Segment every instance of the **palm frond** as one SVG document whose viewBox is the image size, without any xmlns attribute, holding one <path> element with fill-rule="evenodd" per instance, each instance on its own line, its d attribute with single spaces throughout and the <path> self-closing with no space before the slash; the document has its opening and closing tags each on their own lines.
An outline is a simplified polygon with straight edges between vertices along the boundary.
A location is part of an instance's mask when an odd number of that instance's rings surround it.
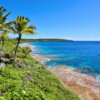
<svg viewBox="0 0 100 100">
<path fill-rule="evenodd" d="M 6 13 L 3 17 L 3 19 L 7 18 L 8 15 L 12 13 L 13 12 L 10 12 Z"/>
<path fill-rule="evenodd" d="M 38 29 L 36 27 L 36 26 L 31 25 L 26 27 L 34 30 Z"/>
<path fill-rule="evenodd" d="M 34 34 L 34 31 L 32 29 L 28 28 L 26 29 L 24 29 L 22 33 L 24 33 L 26 35 L 30 34 Z"/>
<path fill-rule="evenodd" d="M 10 25 L 9 28 L 12 32 L 10 33 L 16 34 L 17 32 L 17 31 L 14 26 Z"/>
<path fill-rule="evenodd" d="M 11 22 L 5 22 L 5 25 L 10 25 L 15 22 L 13 21 L 9 21 Z"/>
</svg>

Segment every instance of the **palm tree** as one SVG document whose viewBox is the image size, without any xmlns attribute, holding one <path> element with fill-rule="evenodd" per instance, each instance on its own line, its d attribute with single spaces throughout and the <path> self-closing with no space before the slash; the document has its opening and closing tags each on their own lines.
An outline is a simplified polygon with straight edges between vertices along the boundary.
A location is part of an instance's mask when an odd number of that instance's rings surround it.
<svg viewBox="0 0 100 100">
<path fill-rule="evenodd" d="M 3 47 L 5 43 L 5 41 L 8 37 L 8 35 L 7 34 L 11 32 L 6 30 L 4 31 L 2 31 L 0 36 L 2 43 L 2 49 L 3 51 Z"/>
<path fill-rule="evenodd" d="M 18 16 L 16 20 L 13 21 L 13 25 L 10 26 L 10 28 L 13 32 L 14 34 L 18 34 L 18 41 L 16 45 L 14 57 L 14 61 L 15 61 L 17 50 L 22 36 L 22 34 L 28 35 L 31 34 L 35 34 L 37 33 L 33 31 L 37 28 L 36 27 L 32 25 L 28 25 L 28 22 L 31 21 L 27 18 L 23 18 L 25 17 L 21 15 L 19 16 Z"/>
<path fill-rule="evenodd" d="M 11 23 L 12 22 L 6 22 L 7 20 L 8 15 L 12 13 L 10 12 L 9 12 L 5 14 L 4 14 L 6 10 L 6 8 L 2 7 L 0 7 L 0 31 L 1 31 L 6 28 L 3 27 L 5 26 Z"/>
<path fill-rule="evenodd" d="M 2 32 L 5 30 L 9 30 L 8 29 L 9 24 L 11 24 L 11 22 L 6 22 L 7 20 L 8 15 L 12 13 L 10 12 L 9 12 L 5 14 L 4 13 L 6 12 L 6 8 L 2 7 L 0 7 L 0 33 L 2 36 Z M 1 58 L 1 54 L 0 55 L 0 60 Z M 0 54 L 1 53 L 3 52 L 0 52 Z"/>
<path fill-rule="evenodd" d="M 4 34 L 1 34 L 5 31 L 8 31 L 9 30 L 8 26 L 9 28 L 9 24 L 13 23 L 11 22 L 7 22 L 7 18 L 10 13 L 11 15 L 11 12 L 9 12 L 5 14 L 4 13 L 6 12 L 6 8 L 2 7 L 0 7 L 0 32 L 1 36 Z"/>
</svg>

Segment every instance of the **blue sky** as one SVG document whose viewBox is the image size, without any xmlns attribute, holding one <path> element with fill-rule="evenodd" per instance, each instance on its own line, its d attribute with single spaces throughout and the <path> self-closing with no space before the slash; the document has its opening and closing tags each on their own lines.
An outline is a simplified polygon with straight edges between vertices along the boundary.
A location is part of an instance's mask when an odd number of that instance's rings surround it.
<svg viewBox="0 0 100 100">
<path fill-rule="evenodd" d="M 30 19 L 31 21 L 29 24 L 35 25 L 37 28 L 36 32 L 38 32 L 38 35 L 35 35 L 23 36 L 23 38 L 65 38 L 77 40 L 100 40 L 100 0 L 0 0 L 0 6 L 3 6 L 8 9 L 6 10 L 14 12 L 8 17 L 8 20 L 10 20 L 14 19 L 19 15 L 21 14 Z M 17 36 L 9 35 L 12 37 L 16 37 Z"/>
</svg>

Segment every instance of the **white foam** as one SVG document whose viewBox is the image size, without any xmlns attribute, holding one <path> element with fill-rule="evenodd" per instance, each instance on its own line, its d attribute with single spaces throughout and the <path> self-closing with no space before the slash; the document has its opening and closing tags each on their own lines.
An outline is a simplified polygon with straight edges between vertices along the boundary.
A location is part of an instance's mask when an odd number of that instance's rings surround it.
<svg viewBox="0 0 100 100">
<path fill-rule="evenodd" d="M 99 75 L 96 77 L 98 83 L 99 81 L 100 83 L 100 75 Z"/>
</svg>

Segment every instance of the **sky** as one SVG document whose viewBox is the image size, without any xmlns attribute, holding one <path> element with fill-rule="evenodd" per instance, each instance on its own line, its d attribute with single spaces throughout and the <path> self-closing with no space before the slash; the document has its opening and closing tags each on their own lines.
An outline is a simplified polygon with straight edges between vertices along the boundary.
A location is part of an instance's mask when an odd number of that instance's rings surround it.
<svg viewBox="0 0 100 100">
<path fill-rule="evenodd" d="M 100 0 L 0 0 L 0 6 L 4 6 L 7 10 L 12 12 L 12 14 L 8 16 L 8 20 L 10 21 L 16 19 L 17 16 L 21 14 L 26 17 L 27 17 L 31 20 L 29 24 L 30 25 L 35 25 L 37 28 L 36 32 L 39 34 L 35 35 L 29 35 L 27 36 L 23 35 L 23 38 L 57 38 L 77 40 L 100 40 Z M 10 34 L 11 35 L 9 36 L 14 38 L 18 36 L 16 35 L 14 35 Z"/>
</svg>

